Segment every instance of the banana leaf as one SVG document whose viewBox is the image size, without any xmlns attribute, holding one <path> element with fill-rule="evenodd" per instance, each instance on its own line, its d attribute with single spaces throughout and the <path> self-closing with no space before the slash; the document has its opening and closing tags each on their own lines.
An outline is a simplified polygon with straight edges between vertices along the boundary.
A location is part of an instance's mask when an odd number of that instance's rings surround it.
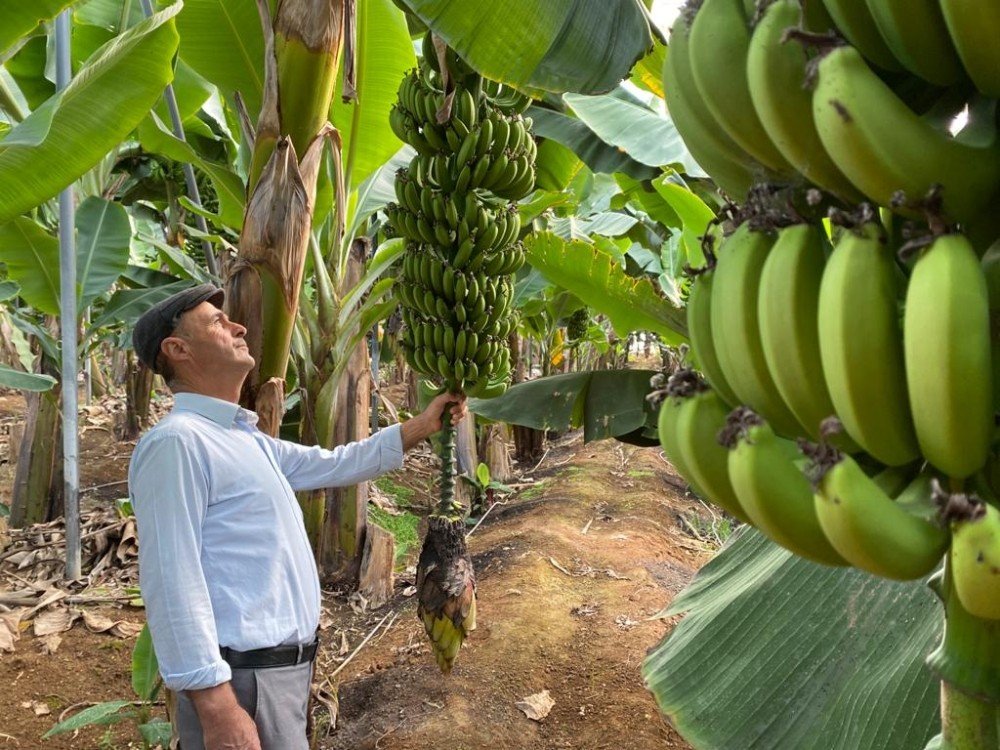
<svg viewBox="0 0 1000 750">
<path fill-rule="evenodd" d="M 566 104 L 572 108 L 577 117 L 605 142 L 627 154 L 633 159 L 650 167 L 679 165 L 682 171 L 693 176 L 706 176 L 691 156 L 671 121 L 648 108 L 613 96 L 590 96 L 568 93 L 562 97 Z"/>
<path fill-rule="evenodd" d="M 661 616 L 685 615 L 668 636 L 648 654 L 642 674 L 666 717 L 696 750 L 921 750 L 939 727 L 938 686 L 923 662 L 941 636 L 942 607 L 924 582 L 897 583 L 850 569 L 823 567 L 792 555 L 749 527 L 743 527 Z"/>
<path fill-rule="evenodd" d="M 526 114 L 533 119 L 533 133 L 542 138 L 553 141 L 567 148 L 583 161 L 592 171 L 610 174 L 622 172 L 638 180 L 648 180 L 659 174 L 659 170 L 641 163 L 603 140 L 581 120 L 555 111 L 536 106 L 530 106 Z"/>
<path fill-rule="evenodd" d="M 77 286 L 78 310 L 82 312 L 96 298 L 108 290 L 125 270 L 128 264 L 131 235 L 131 224 L 127 212 L 120 204 L 92 196 L 84 200 L 79 206 L 76 213 L 77 241 Z"/>
<path fill-rule="evenodd" d="M 181 8 L 175 4 L 118 36 L 102 48 L 65 90 L 52 97 L 8 133 L 0 143 L 0 225 L 51 198 L 98 163 L 127 136 L 154 104 L 172 78 L 172 60 L 178 41 L 173 18 Z"/>
<path fill-rule="evenodd" d="M 239 91 L 254 122 L 261 109 L 264 69 L 264 41 L 260 18 L 255 0 L 185 0 L 183 9 L 177 18 L 177 28 L 181 35 L 180 57 L 202 76 L 217 86 L 229 98 Z"/>
<path fill-rule="evenodd" d="M 74 0 L 14 0 L 0 3 L 0 62 L 4 59 L 6 53 L 21 37 L 30 32 L 42 22 L 50 20 L 56 16 L 65 8 L 73 4 Z"/>
<path fill-rule="evenodd" d="M 349 193 L 353 191 L 396 153 L 403 145 L 392 132 L 388 118 L 400 81 L 408 70 L 415 66 L 416 58 L 403 13 L 391 0 L 367 0 L 357 5 L 357 47 L 356 56 L 358 99 L 346 104 L 342 98 L 343 76 L 339 80 L 331 115 L 332 122 L 340 131 L 344 146 L 345 181 Z"/>
<path fill-rule="evenodd" d="M 634 278 L 627 275 L 613 257 L 585 242 L 576 240 L 566 241 L 551 232 L 538 232 L 528 236 L 525 241 L 528 262 L 554 283 L 574 294 L 595 310 L 606 315 L 619 336 L 623 337 L 633 331 L 651 331 L 657 333 L 667 345 L 677 345 L 686 341 L 687 333 L 684 311 L 663 298 L 647 278 Z"/>
<path fill-rule="evenodd" d="M 653 36 L 645 10 L 637 0 L 569 0 L 562 2 L 547 0 L 404 0 L 415 14 L 473 67 L 489 78 L 527 89 L 561 92 L 604 93 L 614 88 L 653 46 Z"/>
<path fill-rule="evenodd" d="M 0 364 L 0 387 L 18 389 L 27 391 L 40 392 L 48 391 L 58 382 L 50 376 L 42 374 L 28 373 Z"/>
<path fill-rule="evenodd" d="M 535 379 L 514 385 L 501 395 L 490 399 L 469 398 L 469 409 L 478 415 L 492 420 L 543 430 L 562 431 L 583 426 L 585 442 L 609 438 L 634 437 L 655 421 L 654 410 L 645 399 L 654 372 L 643 370 L 606 371 L 602 370 L 571 373 Z"/>
</svg>

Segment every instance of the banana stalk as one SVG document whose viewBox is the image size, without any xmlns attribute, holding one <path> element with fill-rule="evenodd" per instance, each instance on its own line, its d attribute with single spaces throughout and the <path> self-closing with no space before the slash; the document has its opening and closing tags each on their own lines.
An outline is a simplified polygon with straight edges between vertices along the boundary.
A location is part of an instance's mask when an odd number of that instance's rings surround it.
<svg viewBox="0 0 1000 750">
<path fill-rule="evenodd" d="M 982 619 L 969 614 L 962 606 L 954 584 L 951 566 L 946 564 L 944 572 L 930 583 L 944 602 L 946 622 L 943 638 L 938 648 L 928 659 L 928 666 L 941 677 L 941 699 L 942 733 L 928 744 L 927 750 L 993 750 L 1000 746 L 1000 620 Z"/>
</svg>

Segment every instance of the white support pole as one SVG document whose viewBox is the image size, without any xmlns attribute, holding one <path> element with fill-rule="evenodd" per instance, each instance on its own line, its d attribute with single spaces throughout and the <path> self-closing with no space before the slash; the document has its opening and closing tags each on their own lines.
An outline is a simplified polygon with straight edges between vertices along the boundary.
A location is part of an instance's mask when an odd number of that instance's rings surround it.
<svg viewBox="0 0 1000 750">
<path fill-rule="evenodd" d="M 60 288 L 62 416 L 66 542 L 65 578 L 72 581 L 81 577 L 81 541 L 79 505 L 78 444 L 78 401 L 77 378 L 78 370 L 77 343 L 75 220 L 74 192 L 72 184 L 59 194 Z M 55 22 L 57 90 L 68 87 L 72 76 L 70 50 L 71 11 L 67 10 L 58 15 Z"/>
</svg>

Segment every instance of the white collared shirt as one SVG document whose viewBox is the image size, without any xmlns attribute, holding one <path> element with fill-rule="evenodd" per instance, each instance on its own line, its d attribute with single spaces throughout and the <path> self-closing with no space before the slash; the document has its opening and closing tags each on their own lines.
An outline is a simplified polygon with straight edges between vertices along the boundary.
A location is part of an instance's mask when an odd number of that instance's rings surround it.
<svg viewBox="0 0 1000 750">
<path fill-rule="evenodd" d="M 192 393 L 178 393 L 173 410 L 140 440 L 130 462 L 129 491 L 138 526 L 140 584 L 159 667 L 166 686 L 176 691 L 211 687 L 231 679 L 230 666 L 219 657 L 220 645 L 242 651 L 312 641 L 319 621 L 320 593 L 318 575 L 295 491 L 350 485 L 402 466 L 403 452 L 400 425 L 394 425 L 365 440 L 329 450 L 273 439 L 256 428 L 257 415 L 230 402 Z"/>
</svg>

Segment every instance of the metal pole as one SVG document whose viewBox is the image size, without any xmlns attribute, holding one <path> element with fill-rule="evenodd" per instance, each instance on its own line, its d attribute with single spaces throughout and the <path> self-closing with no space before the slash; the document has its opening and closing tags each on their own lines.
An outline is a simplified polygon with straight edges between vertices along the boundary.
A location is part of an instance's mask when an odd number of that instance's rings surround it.
<svg viewBox="0 0 1000 750">
<path fill-rule="evenodd" d="M 66 547 L 65 578 L 73 581 L 81 577 L 81 548 L 79 502 L 78 458 L 77 325 L 75 226 L 74 193 L 72 184 L 59 194 L 60 300 L 62 411 Z M 56 19 L 56 65 L 57 89 L 62 90 L 69 85 L 72 75 L 70 53 L 71 11 L 62 12 Z"/>
<path fill-rule="evenodd" d="M 84 402 L 88 407 L 91 403 L 93 395 L 92 368 L 91 359 L 88 355 L 84 361 Z M 89 306 L 84 312 L 84 319 L 83 324 L 84 330 L 89 330 L 91 319 L 91 309 Z"/>
<path fill-rule="evenodd" d="M 170 116 L 174 135 L 181 141 L 185 141 L 185 135 L 174 90 L 172 84 L 168 84 L 165 89 L 164 96 Z M 192 165 L 188 163 L 182 163 L 182 169 L 185 176 L 186 187 L 189 199 L 198 207 L 202 207 L 200 195 Z M 210 242 L 202 239 L 202 248 L 208 270 L 215 277 L 219 278 L 219 268 Z M 195 214 L 195 223 L 201 232 L 208 234 L 209 230 L 205 218 L 199 214 Z M 153 11 L 150 0 L 141 0 L 143 11 L 147 18 L 153 15 Z"/>
</svg>

